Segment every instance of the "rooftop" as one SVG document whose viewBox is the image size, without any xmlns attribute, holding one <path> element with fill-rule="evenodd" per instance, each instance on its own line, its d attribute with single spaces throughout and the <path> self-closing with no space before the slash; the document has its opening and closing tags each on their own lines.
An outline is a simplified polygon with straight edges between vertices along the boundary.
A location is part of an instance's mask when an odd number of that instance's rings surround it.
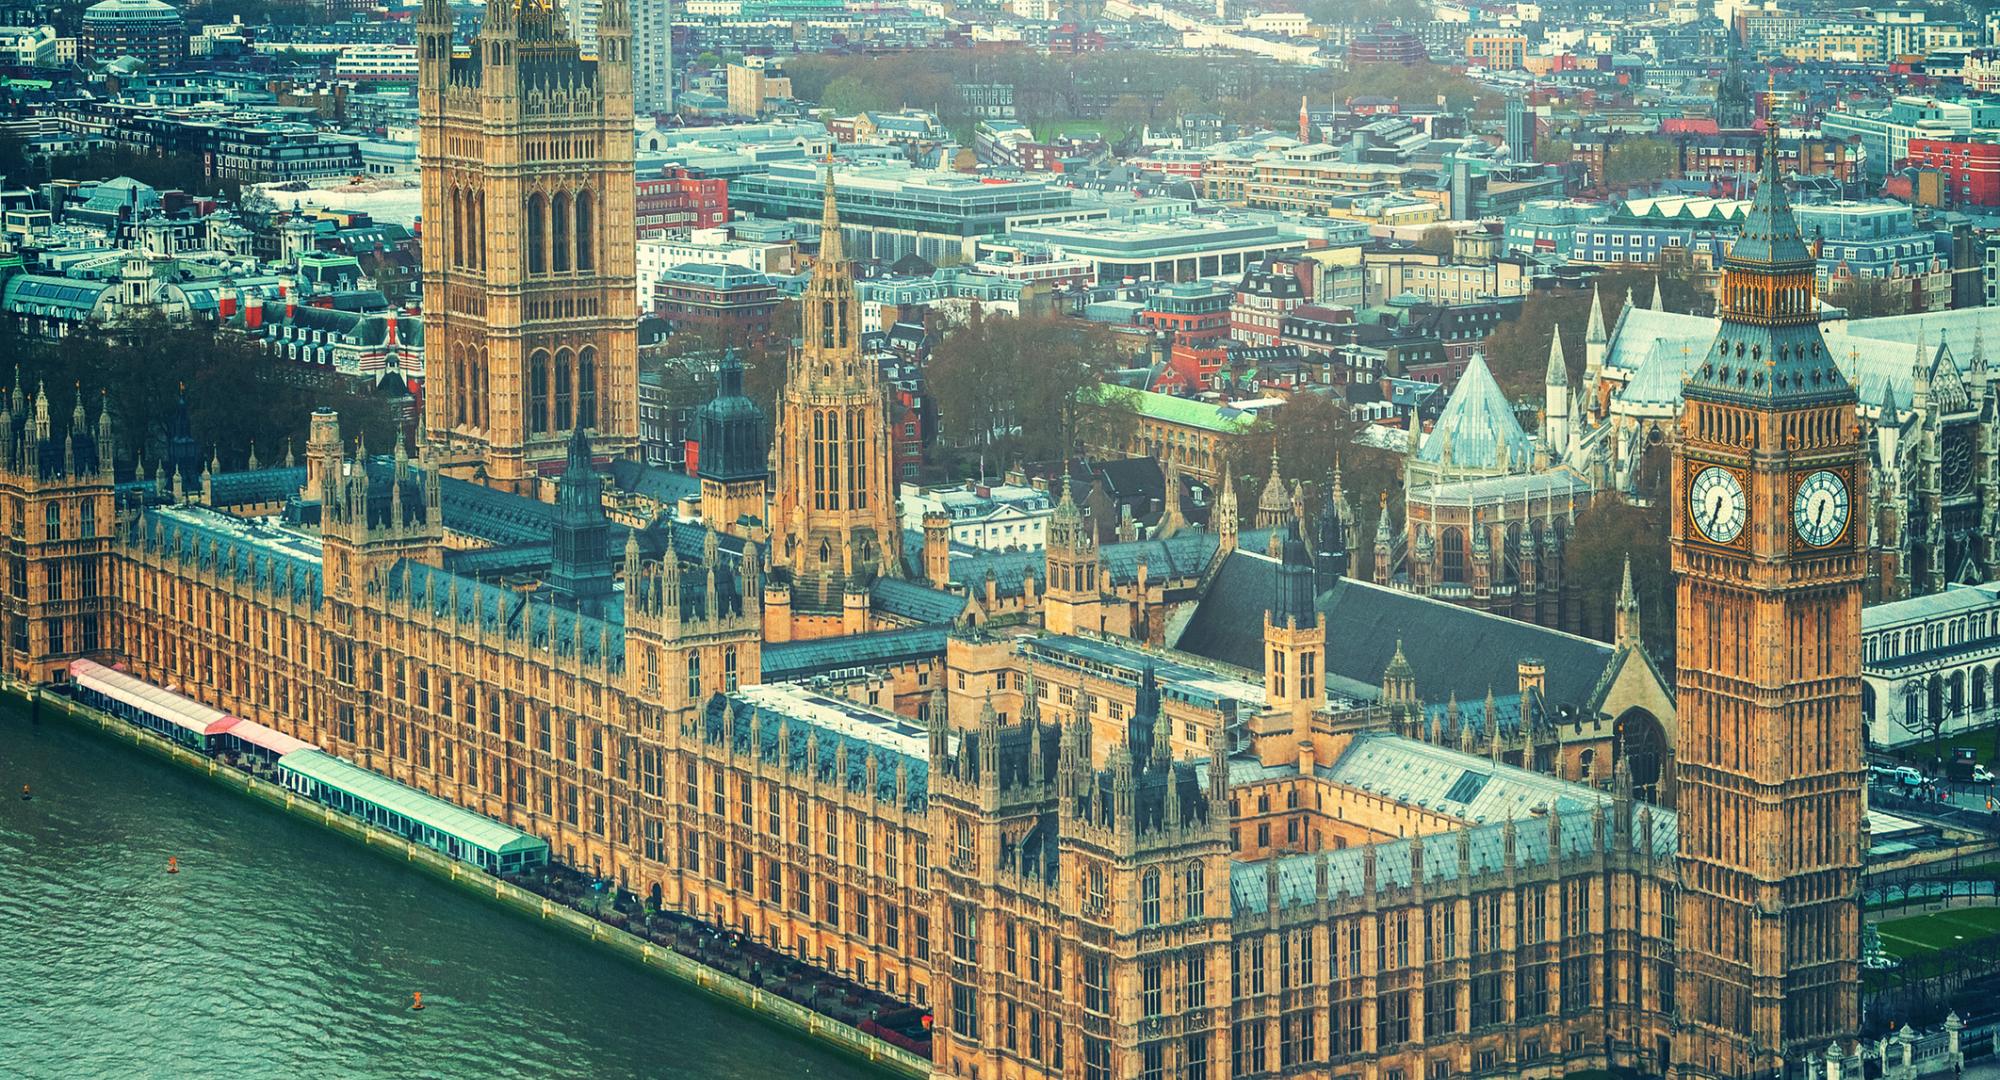
<svg viewBox="0 0 2000 1080">
<path fill-rule="evenodd" d="M 547 848 L 546 841 L 458 806 L 407 787 L 381 775 L 316 749 L 301 749 L 283 756 L 281 767 L 362 798 L 420 824 L 464 840 L 498 854 Z"/>
</svg>

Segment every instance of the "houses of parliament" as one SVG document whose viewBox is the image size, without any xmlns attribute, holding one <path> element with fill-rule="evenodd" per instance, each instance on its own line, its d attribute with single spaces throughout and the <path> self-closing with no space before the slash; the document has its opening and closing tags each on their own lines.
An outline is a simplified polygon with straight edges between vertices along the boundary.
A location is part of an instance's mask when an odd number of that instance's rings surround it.
<svg viewBox="0 0 2000 1080">
<path fill-rule="evenodd" d="M 1678 693 L 1651 667 L 1628 586 L 1614 643 L 1598 643 L 1346 577 L 1343 499 L 1241 521 L 1226 494 L 1213 526 L 1107 540 L 1065 484 L 1044 554 L 956 550 L 941 527 L 904 536 L 895 509 L 879 372 L 860 346 L 859 311 L 832 193 L 775 424 L 744 396 L 732 362 L 697 420 L 701 514 L 612 522 L 600 469 L 632 440 L 630 105 L 625 0 L 603 5 L 599 56 L 583 56 L 548 8 L 490 6 L 478 37 L 457 45 L 441 2 L 422 14 L 427 348 L 434 351 L 423 433 L 383 449 L 350 443 L 331 411 L 313 414 L 303 457 L 239 473 L 204 465 L 184 431 L 151 474 L 131 466 L 113 417 L 18 388 L 0 402 L 4 660 L 13 678 L 47 682 L 86 655 L 305 739 L 397 780 L 547 838 L 559 862 L 932 1010 L 934 1074 L 988 1080 L 1539 1077 L 1603 1068 L 1674 1077 L 1762 1076 L 1848 1060 L 1858 1022 L 1862 814 L 1858 636 L 1863 470 L 1849 390 L 1811 323 L 1813 268 L 1771 172 L 1727 266 L 1725 331 L 1691 387 L 1677 437 Z M 529 494 L 553 474 L 553 502 Z"/>
</svg>

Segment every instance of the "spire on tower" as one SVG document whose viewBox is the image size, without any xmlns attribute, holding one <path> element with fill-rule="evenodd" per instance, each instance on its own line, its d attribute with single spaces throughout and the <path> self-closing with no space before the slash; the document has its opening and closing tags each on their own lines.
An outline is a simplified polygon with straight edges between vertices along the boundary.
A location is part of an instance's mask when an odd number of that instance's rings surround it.
<svg viewBox="0 0 2000 1080">
<path fill-rule="evenodd" d="M 845 260 L 835 190 L 834 162 L 830 151 L 824 163 L 824 183 L 819 261 L 829 267 Z"/>
<path fill-rule="evenodd" d="M 1638 648 L 1642 642 L 1639 604 L 1633 580 L 1631 559 L 1628 553 L 1624 560 L 1622 583 L 1616 604 L 1614 645 L 1622 649 Z"/>
</svg>

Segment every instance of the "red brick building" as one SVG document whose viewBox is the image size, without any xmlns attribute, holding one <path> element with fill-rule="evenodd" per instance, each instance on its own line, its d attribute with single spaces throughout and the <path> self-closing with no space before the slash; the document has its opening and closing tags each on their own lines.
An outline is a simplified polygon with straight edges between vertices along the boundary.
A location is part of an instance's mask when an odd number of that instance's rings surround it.
<svg viewBox="0 0 2000 1080">
<path fill-rule="evenodd" d="M 1166 284 L 1150 298 L 1138 317 L 1139 325 L 1150 330 L 1169 332 L 1176 341 L 1194 341 L 1226 338 L 1230 330 L 1230 309 L 1232 294 L 1200 282 Z"/>
<path fill-rule="evenodd" d="M 1948 204 L 1958 206 L 2000 206 L 2000 144 L 1955 140 L 1911 138 L 1908 143 L 1909 162 L 1913 167 L 1937 169 L 1945 183 Z"/>
<path fill-rule="evenodd" d="M 746 341 L 763 337 L 770 332 L 772 316 L 779 302 L 777 289 L 766 276 L 735 265 L 690 263 L 670 268 L 654 286 L 655 314 L 681 327 L 716 327 L 730 341 Z"/>
<path fill-rule="evenodd" d="M 727 223 L 730 217 L 726 179 L 693 179 L 682 167 L 669 167 L 661 177 L 638 180 L 635 213 L 638 234 L 641 238 L 670 231 L 717 227 Z"/>
</svg>

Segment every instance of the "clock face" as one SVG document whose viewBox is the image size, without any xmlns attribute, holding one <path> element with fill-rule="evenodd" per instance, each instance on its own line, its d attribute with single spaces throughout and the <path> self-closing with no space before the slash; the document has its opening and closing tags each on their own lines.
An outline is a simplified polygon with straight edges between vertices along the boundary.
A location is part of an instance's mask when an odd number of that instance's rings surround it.
<svg viewBox="0 0 2000 1080">
<path fill-rule="evenodd" d="M 1821 470 L 1808 475 L 1797 487 L 1793 508 L 1795 527 L 1800 538 L 1809 545 L 1823 547 L 1833 543 L 1844 535 L 1849 518 L 1850 502 L 1846 486 L 1841 477 L 1831 471 Z"/>
<path fill-rule="evenodd" d="M 1712 542 L 1726 544 L 1733 542 L 1743 530 L 1747 514 L 1747 501 L 1741 483 L 1733 472 L 1719 466 L 1710 466 L 1697 474 L 1689 487 L 1689 510 L 1692 521 L 1703 536 Z"/>
<path fill-rule="evenodd" d="M 1960 496 L 1968 493 L 1971 489 L 1973 475 L 1972 442 L 1967 432 L 1961 427 L 1955 427 L 1947 430 L 1943 438 L 1941 450 L 1942 482 L 1944 493 L 1948 496 Z"/>
</svg>

